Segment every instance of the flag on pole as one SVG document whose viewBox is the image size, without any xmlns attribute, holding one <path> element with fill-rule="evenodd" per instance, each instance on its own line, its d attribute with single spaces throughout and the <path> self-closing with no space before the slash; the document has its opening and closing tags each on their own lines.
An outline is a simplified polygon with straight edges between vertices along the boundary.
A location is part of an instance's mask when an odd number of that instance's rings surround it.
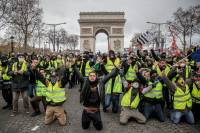
<svg viewBox="0 0 200 133">
<path fill-rule="evenodd" d="M 152 38 L 152 33 L 148 31 L 146 31 L 146 32 L 142 34 L 137 38 L 137 42 L 142 45 L 144 45 L 150 42 Z"/>
<path fill-rule="evenodd" d="M 175 36 L 173 34 L 173 38 L 171 48 L 173 48 L 173 49 L 177 48 Z"/>
</svg>

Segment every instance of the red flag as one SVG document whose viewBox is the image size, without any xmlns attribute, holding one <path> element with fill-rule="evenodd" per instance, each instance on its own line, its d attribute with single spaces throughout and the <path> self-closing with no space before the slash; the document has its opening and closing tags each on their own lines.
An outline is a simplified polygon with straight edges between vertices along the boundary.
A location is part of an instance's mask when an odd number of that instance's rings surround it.
<svg viewBox="0 0 200 133">
<path fill-rule="evenodd" d="M 173 49 L 177 48 L 175 36 L 173 34 L 173 38 L 171 48 Z"/>
</svg>

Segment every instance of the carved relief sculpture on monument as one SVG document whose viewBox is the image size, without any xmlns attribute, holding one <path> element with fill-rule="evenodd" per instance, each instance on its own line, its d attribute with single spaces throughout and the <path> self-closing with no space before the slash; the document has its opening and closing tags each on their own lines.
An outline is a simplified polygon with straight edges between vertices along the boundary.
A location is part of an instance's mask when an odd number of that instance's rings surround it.
<svg viewBox="0 0 200 133">
<path fill-rule="evenodd" d="M 112 34 L 123 34 L 123 29 L 121 28 L 112 28 Z"/>
<path fill-rule="evenodd" d="M 114 50 L 116 51 L 120 51 L 121 49 L 121 41 L 119 40 L 115 40 L 114 43 Z"/>
<path fill-rule="evenodd" d="M 92 28 L 81 28 L 81 34 L 92 34 Z"/>
<path fill-rule="evenodd" d="M 89 40 L 84 40 L 83 45 L 84 51 L 90 51 L 91 50 L 90 47 Z"/>
</svg>

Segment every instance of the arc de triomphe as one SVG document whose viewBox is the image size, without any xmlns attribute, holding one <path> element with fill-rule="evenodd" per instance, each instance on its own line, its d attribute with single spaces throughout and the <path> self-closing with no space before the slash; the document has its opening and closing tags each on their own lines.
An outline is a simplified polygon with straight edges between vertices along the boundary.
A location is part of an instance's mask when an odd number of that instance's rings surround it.
<svg viewBox="0 0 200 133">
<path fill-rule="evenodd" d="M 105 33 L 108 37 L 108 49 L 111 49 L 115 51 L 116 52 L 122 52 L 124 49 L 124 26 L 126 21 L 124 17 L 125 13 L 123 12 L 80 12 L 80 18 L 78 21 L 80 25 L 80 45 L 81 51 L 90 51 L 95 52 L 95 39 L 97 34 L 100 33 Z"/>
</svg>

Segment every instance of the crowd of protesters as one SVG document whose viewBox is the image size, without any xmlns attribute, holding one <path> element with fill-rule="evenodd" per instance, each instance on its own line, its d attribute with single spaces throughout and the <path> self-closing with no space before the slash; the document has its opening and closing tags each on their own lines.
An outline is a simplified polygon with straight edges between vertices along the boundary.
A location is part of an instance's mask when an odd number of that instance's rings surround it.
<svg viewBox="0 0 200 133">
<path fill-rule="evenodd" d="M 76 85 L 80 85 L 79 91 L 76 95 L 80 95 L 80 101 L 83 106 L 82 118 L 81 120 L 83 129 L 89 128 L 91 121 L 97 130 L 103 129 L 103 123 L 101 119 L 101 103 L 103 112 L 120 113 L 119 123 L 123 125 L 127 124 L 129 119 L 133 118 L 139 123 L 145 123 L 153 117 L 157 119 L 161 122 L 164 122 L 166 118 L 166 111 L 170 112 L 170 118 L 172 122 L 177 124 L 184 119 L 187 123 L 192 124 L 199 120 L 200 104 L 200 64 L 191 58 L 191 53 L 195 52 L 198 47 L 188 50 L 186 54 L 181 54 L 178 56 L 173 56 L 163 52 L 156 52 L 153 50 L 148 51 L 137 50 L 137 52 L 132 52 L 125 54 L 116 53 L 111 50 L 107 53 L 100 53 L 94 54 L 91 52 L 86 51 L 82 54 L 76 55 L 72 53 L 66 54 L 60 54 L 46 55 L 21 53 L 19 54 L 0 54 L 0 65 L 1 89 L 3 98 L 7 104 L 1 108 L 11 110 L 11 117 L 18 115 L 18 105 L 19 97 L 22 96 L 25 113 L 29 113 L 31 104 L 33 111 L 30 116 L 34 117 L 41 114 L 39 103 L 42 102 L 45 112 L 44 124 L 49 124 L 57 118 L 60 125 L 66 125 L 67 114 L 63 105 L 66 100 L 66 88 L 72 89 Z"/>
</svg>

